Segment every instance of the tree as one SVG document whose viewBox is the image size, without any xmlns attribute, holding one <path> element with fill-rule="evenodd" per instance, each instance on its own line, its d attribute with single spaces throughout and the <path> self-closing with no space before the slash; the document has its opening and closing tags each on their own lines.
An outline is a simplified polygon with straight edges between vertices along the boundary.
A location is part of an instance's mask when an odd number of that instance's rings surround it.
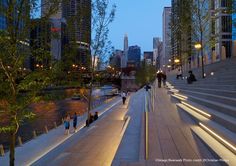
<svg viewBox="0 0 236 166">
<path fill-rule="evenodd" d="M 145 85 L 146 84 L 154 81 L 156 77 L 156 70 L 155 66 L 154 66 L 150 64 L 148 64 L 144 61 L 141 62 L 141 66 L 137 71 L 135 76 L 136 80 L 136 83 L 141 86 Z"/>
<path fill-rule="evenodd" d="M 21 124 L 28 119 L 32 118 L 35 115 L 27 108 L 31 103 L 39 100 L 38 92 L 50 83 L 51 73 L 54 71 L 47 67 L 40 66 L 42 67 L 34 71 L 30 71 L 25 64 L 29 59 L 30 55 L 39 61 L 50 55 L 49 51 L 44 48 L 48 47 L 44 45 L 38 48 L 32 48 L 29 42 L 30 40 L 30 35 L 29 31 L 37 25 L 30 20 L 35 15 L 35 11 L 40 9 L 42 5 L 39 5 L 37 0 L 10 0 L 3 3 L 1 1 L 0 10 L 0 16 L 4 17 L 6 21 L 6 29 L 0 31 L 0 46 L 1 44 L 0 60 L 0 116 L 6 123 L 0 126 L 0 132 L 6 132 L 10 134 L 10 166 L 14 166 L 15 156 L 15 151 L 16 135 Z M 48 13 L 45 13 L 45 16 L 40 19 L 46 21 L 50 15 L 57 11 L 59 6 L 59 0 L 50 0 L 50 5 L 48 9 Z"/>
<path fill-rule="evenodd" d="M 93 33 L 91 43 L 91 59 L 92 59 L 89 67 L 90 77 L 91 77 L 89 90 L 88 101 L 88 120 L 90 119 L 89 115 L 90 109 L 91 111 L 92 99 L 92 95 L 94 79 L 95 73 L 96 63 L 95 59 L 98 58 L 101 60 L 105 58 L 103 57 L 110 53 L 110 49 L 112 49 L 111 44 L 112 43 L 108 40 L 109 26 L 113 21 L 114 20 L 116 7 L 114 4 L 109 12 L 109 0 L 95 0 L 92 5 L 92 31 Z"/>
<path fill-rule="evenodd" d="M 178 1 L 174 1 L 172 6 L 171 21 L 170 25 L 171 29 L 171 42 L 173 59 L 178 59 L 180 60 L 180 64 L 181 70 L 183 70 L 182 68 L 186 61 L 188 61 L 191 56 L 191 22 L 192 24 L 191 15 L 192 0 L 187 1 L 177 0 Z"/>
<path fill-rule="evenodd" d="M 193 28 L 192 32 L 193 40 L 192 39 L 194 46 L 195 44 L 196 49 L 200 50 L 201 59 L 202 73 L 202 78 L 205 78 L 204 73 L 204 50 L 208 45 L 212 45 L 213 44 L 209 44 L 213 41 L 213 37 L 212 39 L 211 34 L 205 34 L 211 32 L 209 27 L 207 26 L 209 25 L 208 22 L 211 21 L 210 4 L 210 2 L 206 0 L 197 0 L 192 3 L 192 26 Z M 208 40 L 204 40 L 204 36 L 208 36 Z"/>
</svg>

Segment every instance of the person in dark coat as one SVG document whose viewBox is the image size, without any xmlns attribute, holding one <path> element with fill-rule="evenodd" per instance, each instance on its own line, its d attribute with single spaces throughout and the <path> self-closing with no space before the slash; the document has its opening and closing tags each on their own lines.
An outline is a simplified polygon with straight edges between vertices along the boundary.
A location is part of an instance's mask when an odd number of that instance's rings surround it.
<svg viewBox="0 0 236 166">
<path fill-rule="evenodd" d="M 73 118 L 73 124 L 74 132 L 76 132 L 77 124 L 77 115 L 75 111 Z"/>
<path fill-rule="evenodd" d="M 166 81 L 167 77 L 165 72 L 163 72 L 162 75 L 163 86 L 165 87 L 166 85 Z"/>
<path fill-rule="evenodd" d="M 98 112 L 95 112 L 94 116 L 94 120 L 95 122 L 98 118 Z"/>
<path fill-rule="evenodd" d="M 193 84 L 191 83 L 197 81 L 195 77 L 195 76 L 192 71 L 189 71 L 189 77 L 187 79 L 187 83 L 189 84 Z"/>
<path fill-rule="evenodd" d="M 162 72 L 158 71 L 157 76 L 158 83 L 158 87 L 161 88 L 161 84 L 162 78 L 163 76 L 161 75 L 163 75 Z"/>
</svg>

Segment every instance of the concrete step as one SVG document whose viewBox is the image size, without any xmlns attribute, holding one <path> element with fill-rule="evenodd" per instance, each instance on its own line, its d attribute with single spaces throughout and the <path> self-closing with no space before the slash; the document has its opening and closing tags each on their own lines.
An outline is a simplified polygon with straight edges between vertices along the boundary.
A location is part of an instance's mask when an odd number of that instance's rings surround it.
<svg viewBox="0 0 236 166">
<path fill-rule="evenodd" d="M 208 148 L 212 150 L 212 152 L 218 156 L 221 160 L 221 162 L 220 162 L 222 165 L 235 166 L 236 161 L 236 157 L 234 153 L 229 150 L 217 140 L 213 137 L 205 130 L 204 131 L 201 127 L 195 126 L 194 126 L 191 128 L 194 133 L 201 139 Z"/>
<path fill-rule="evenodd" d="M 223 96 L 228 97 L 236 98 L 236 91 L 226 90 L 217 89 L 201 88 L 194 87 L 184 86 L 180 86 L 176 87 L 179 92 L 182 92 L 182 90 L 189 90 L 193 91 L 206 93 L 211 94 Z"/>
<path fill-rule="evenodd" d="M 209 108 L 205 106 L 200 105 L 200 104 L 190 101 L 182 101 L 181 103 L 186 106 L 192 109 L 198 113 L 215 122 L 223 126 L 229 130 L 235 133 L 236 133 L 236 118 L 225 114 Z"/>
<path fill-rule="evenodd" d="M 225 104 L 229 106 L 232 106 L 236 108 L 236 98 L 232 97 L 228 97 L 220 95 L 213 94 L 201 92 L 189 90 L 181 90 L 182 94 L 189 96 L 189 95 L 198 97 L 204 99 L 209 99 L 209 100 Z"/>
<path fill-rule="evenodd" d="M 236 133 L 233 132 L 229 130 L 223 126 L 202 115 L 190 108 L 182 104 L 178 103 L 177 106 L 180 110 L 184 111 L 190 115 L 200 126 L 208 128 L 209 130 L 214 132 L 216 134 L 214 135 L 220 136 L 221 139 L 217 138 L 217 140 L 229 150 L 235 154 L 236 156 Z M 225 143 L 227 142 L 228 144 Z"/>
<path fill-rule="evenodd" d="M 181 101 L 185 100 L 194 102 L 207 107 L 209 108 L 225 114 L 233 117 L 236 118 L 236 107 L 230 106 L 223 103 L 221 103 L 207 99 L 205 99 L 191 95 L 186 96 L 185 94 L 185 97 L 179 97 L 179 98 L 175 96 L 174 97 L 178 99 L 180 101 Z"/>
<path fill-rule="evenodd" d="M 175 87 L 187 87 L 191 88 L 190 87 L 196 88 L 200 88 L 215 89 L 226 90 L 231 91 L 229 90 L 236 91 L 236 85 L 226 85 L 220 84 L 222 85 L 216 84 L 218 85 L 212 84 L 199 84 L 193 83 L 194 84 L 181 83 L 176 84 L 178 83 L 176 83 L 171 84 Z"/>
</svg>

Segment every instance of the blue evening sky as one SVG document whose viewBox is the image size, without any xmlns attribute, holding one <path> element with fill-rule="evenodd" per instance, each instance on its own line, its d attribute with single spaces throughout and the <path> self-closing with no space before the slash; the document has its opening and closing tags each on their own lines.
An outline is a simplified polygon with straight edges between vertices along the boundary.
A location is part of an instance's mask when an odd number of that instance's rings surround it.
<svg viewBox="0 0 236 166">
<path fill-rule="evenodd" d="M 171 0 L 112 0 L 112 3 L 115 3 L 117 7 L 116 16 L 114 21 L 110 27 L 110 32 L 109 36 L 113 46 L 117 49 L 123 49 L 123 43 L 124 35 L 128 33 L 129 45 L 138 45 L 141 47 L 141 51 L 152 51 L 153 49 L 152 41 L 153 37 L 162 37 L 162 14 L 164 6 L 171 6 Z"/>
</svg>

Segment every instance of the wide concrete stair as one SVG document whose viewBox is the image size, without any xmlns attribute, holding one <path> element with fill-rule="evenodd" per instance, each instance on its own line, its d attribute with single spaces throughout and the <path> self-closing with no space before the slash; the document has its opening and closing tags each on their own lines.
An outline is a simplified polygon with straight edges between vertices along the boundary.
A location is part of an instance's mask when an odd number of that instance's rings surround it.
<svg viewBox="0 0 236 166">
<path fill-rule="evenodd" d="M 177 80 L 174 75 L 170 75 L 168 79 L 168 83 L 169 93 L 173 98 L 176 102 L 177 106 L 180 110 L 185 112 L 189 114 L 196 122 L 197 126 L 203 130 L 200 133 L 199 129 L 194 128 L 192 129 L 212 151 L 217 155 L 223 159 L 232 158 L 228 164 L 229 165 L 236 164 L 236 57 L 228 60 L 209 65 L 205 67 L 206 74 L 206 78 L 204 79 L 201 78 L 201 69 L 196 69 L 192 71 L 196 76 L 198 81 L 191 84 L 187 84 L 186 78 L 182 80 Z M 216 143 L 212 145 L 212 139 L 216 141 Z M 205 131 L 205 135 L 201 134 Z M 220 148 L 214 148 L 217 146 Z"/>
</svg>

